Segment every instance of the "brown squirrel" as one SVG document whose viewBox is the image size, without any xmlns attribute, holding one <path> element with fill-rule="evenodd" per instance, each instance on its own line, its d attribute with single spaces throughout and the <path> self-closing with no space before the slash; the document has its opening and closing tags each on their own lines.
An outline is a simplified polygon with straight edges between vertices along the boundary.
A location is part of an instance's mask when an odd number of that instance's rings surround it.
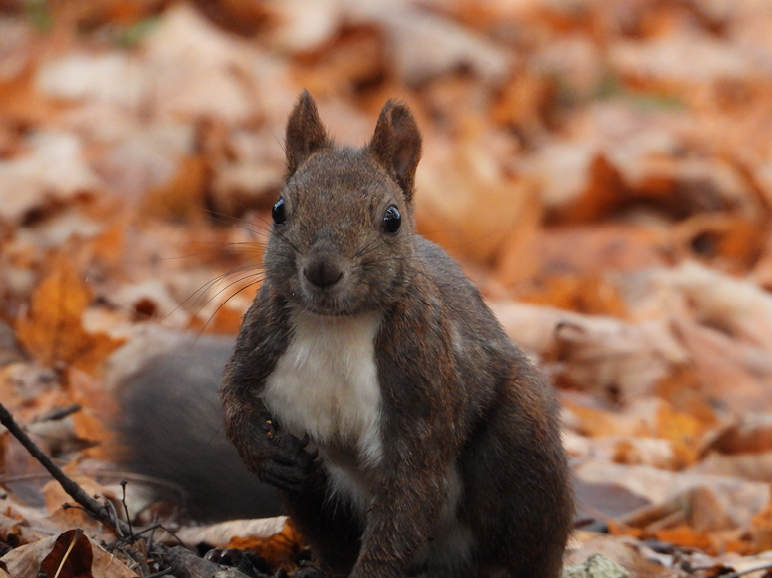
<svg viewBox="0 0 772 578">
<path fill-rule="evenodd" d="M 421 151 L 421 136 L 407 107 L 389 100 L 382 109 L 370 144 L 360 149 L 336 147 L 322 125 L 313 98 L 305 91 L 293 110 L 286 131 L 287 180 L 273 211 L 273 224 L 264 259 L 265 280 L 245 317 L 221 387 L 227 434 L 252 472 L 279 488 L 285 507 L 328 571 L 358 578 L 402 577 L 417 574 L 440 577 L 494 576 L 554 578 L 559 575 L 573 511 L 566 460 L 559 436 L 558 408 L 551 390 L 505 334 L 477 290 L 442 249 L 413 232 L 414 175 Z"/>
</svg>

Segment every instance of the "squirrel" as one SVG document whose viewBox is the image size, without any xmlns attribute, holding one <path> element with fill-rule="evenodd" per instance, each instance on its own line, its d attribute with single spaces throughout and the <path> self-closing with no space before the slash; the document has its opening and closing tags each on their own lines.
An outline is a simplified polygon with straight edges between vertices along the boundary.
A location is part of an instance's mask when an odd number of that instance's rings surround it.
<svg viewBox="0 0 772 578">
<path fill-rule="evenodd" d="M 423 141 L 408 107 L 391 99 L 384 105 L 369 144 L 359 149 L 336 146 L 323 125 L 313 98 L 305 90 L 292 110 L 286 129 L 287 180 L 272 210 L 273 222 L 264 257 L 265 279 L 244 317 L 233 354 L 226 366 L 220 392 L 225 412 L 226 433 L 251 471 L 278 489 L 285 507 L 299 531 L 309 541 L 325 572 L 357 578 L 497 576 L 557 578 L 574 511 L 568 469 L 559 431 L 558 405 L 551 389 L 504 332 L 474 286 L 441 248 L 415 233 L 413 211 L 414 177 Z"/>
</svg>

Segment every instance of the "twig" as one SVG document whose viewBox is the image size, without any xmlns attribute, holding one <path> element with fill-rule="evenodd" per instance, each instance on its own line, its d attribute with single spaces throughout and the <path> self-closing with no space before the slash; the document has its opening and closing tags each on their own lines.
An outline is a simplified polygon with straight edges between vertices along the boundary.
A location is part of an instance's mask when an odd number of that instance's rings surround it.
<svg viewBox="0 0 772 578">
<path fill-rule="evenodd" d="M 131 517 L 130 517 L 126 500 L 126 487 L 128 482 L 124 479 L 125 480 L 121 480 L 122 496 L 121 501 L 125 515 L 128 527 L 129 532 L 129 536 L 132 540 L 134 537 L 134 532 L 131 523 Z"/>
<path fill-rule="evenodd" d="M 128 524 L 119 518 L 110 515 L 109 509 L 88 494 L 73 480 L 64 473 L 27 435 L 17 423 L 7 409 L 0 402 L 0 421 L 8 430 L 25 448 L 31 455 L 39 461 L 61 486 L 65 492 L 86 510 L 94 518 L 116 530 L 119 535 L 126 535 L 128 531 Z"/>
<path fill-rule="evenodd" d="M 36 422 L 55 421 L 63 419 L 81 410 L 82 406 L 79 404 L 72 404 L 68 406 L 57 408 L 45 414 L 36 420 Z"/>
</svg>

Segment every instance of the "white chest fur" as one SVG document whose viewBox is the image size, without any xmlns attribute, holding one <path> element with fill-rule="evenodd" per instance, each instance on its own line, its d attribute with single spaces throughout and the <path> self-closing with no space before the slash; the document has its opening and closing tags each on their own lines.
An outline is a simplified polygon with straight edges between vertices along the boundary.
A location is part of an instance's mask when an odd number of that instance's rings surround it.
<svg viewBox="0 0 772 578">
<path fill-rule="evenodd" d="M 380 417 L 381 399 L 375 362 L 374 342 L 381 316 L 374 314 L 352 316 L 330 317 L 301 312 L 293 314 L 294 336 L 266 383 L 262 397 L 268 408 L 284 427 L 296 435 L 301 436 L 307 433 L 316 444 L 321 445 L 343 443 L 357 450 L 360 458 L 368 462 L 376 462 L 381 458 Z"/>
</svg>

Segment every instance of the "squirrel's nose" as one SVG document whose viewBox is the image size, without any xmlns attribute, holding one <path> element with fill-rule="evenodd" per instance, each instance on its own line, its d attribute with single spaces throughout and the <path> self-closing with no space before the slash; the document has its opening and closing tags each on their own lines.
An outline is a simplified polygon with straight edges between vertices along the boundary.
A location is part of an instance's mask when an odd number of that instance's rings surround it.
<svg viewBox="0 0 772 578">
<path fill-rule="evenodd" d="M 343 272 L 338 266 L 331 262 L 323 259 L 319 259 L 308 264 L 303 270 L 304 276 L 314 285 L 320 288 L 327 288 L 336 284 L 343 277 Z"/>
</svg>

